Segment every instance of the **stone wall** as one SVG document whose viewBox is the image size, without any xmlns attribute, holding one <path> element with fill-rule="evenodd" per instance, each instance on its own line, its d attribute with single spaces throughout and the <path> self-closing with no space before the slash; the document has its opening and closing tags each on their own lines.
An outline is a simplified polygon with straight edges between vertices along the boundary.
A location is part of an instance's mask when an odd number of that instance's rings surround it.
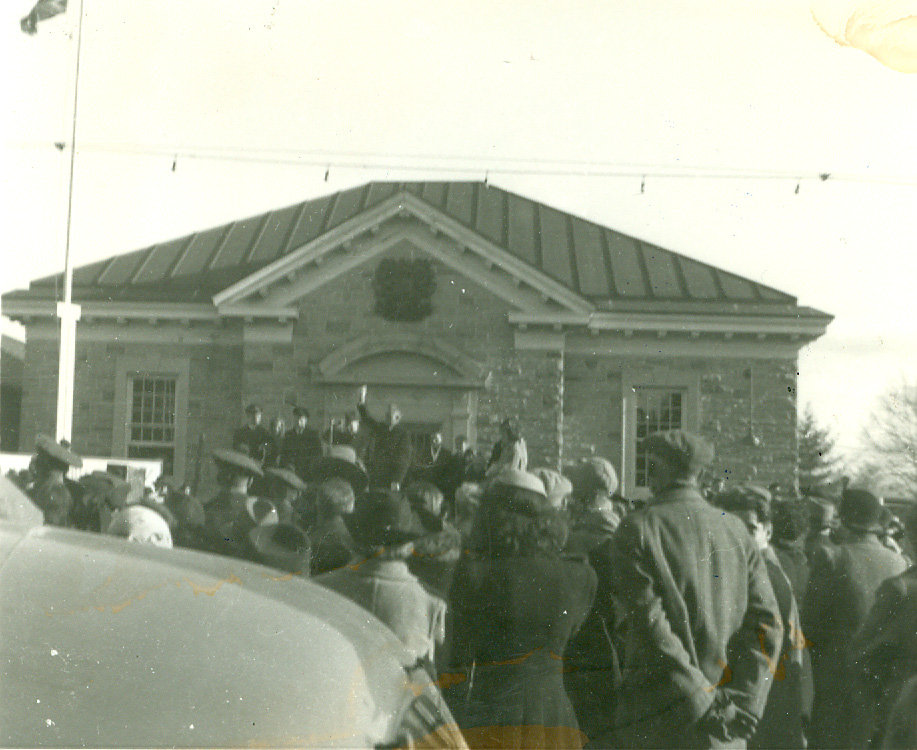
<svg viewBox="0 0 917 750">
<path fill-rule="evenodd" d="M 656 378 L 671 382 L 681 379 L 696 384 L 697 422 L 693 428 L 711 440 L 718 451 L 711 473 L 728 481 L 753 481 L 767 485 L 773 482 L 790 483 L 795 476 L 796 361 L 787 359 L 750 359 L 715 357 L 686 357 L 654 358 L 571 355 L 566 356 L 564 414 L 564 460 L 573 460 L 593 453 L 609 458 L 620 473 L 622 454 L 622 374 L 645 385 L 653 385 Z M 750 425 L 761 444 L 754 446 L 750 440 Z"/>
</svg>

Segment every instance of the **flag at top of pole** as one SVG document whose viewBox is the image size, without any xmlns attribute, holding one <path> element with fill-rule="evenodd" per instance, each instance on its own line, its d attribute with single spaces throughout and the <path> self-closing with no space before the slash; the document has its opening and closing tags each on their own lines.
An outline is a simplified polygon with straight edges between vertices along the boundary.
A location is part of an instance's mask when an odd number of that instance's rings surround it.
<svg viewBox="0 0 917 750">
<path fill-rule="evenodd" d="M 39 22 L 60 14 L 66 11 L 67 7 L 67 0 L 38 0 L 38 1 L 27 16 L 22 19 L 20 24 L 22 31 L 28 34 L 33 35 L 37 33 L 37 27 Z"/>
</svg>

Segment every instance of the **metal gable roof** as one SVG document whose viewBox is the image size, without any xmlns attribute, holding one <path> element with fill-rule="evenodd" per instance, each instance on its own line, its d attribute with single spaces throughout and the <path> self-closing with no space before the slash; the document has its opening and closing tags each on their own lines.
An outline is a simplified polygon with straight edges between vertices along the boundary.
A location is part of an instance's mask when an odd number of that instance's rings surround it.
<svg viewBox="0 0 917 750">
<path fill-rule="evenodd" d="M 752 306 L 798 313 L 796 297 L 493 186 L 478 182 L 375 182 L 199 232 L 77 268 L 74 272 L 74 298 L 80 300 L 162 301 L 205 302 L 221 290 L 295 250 L 402 190 L 406 191 L 596 304 L 624 310 L 631 306 L 725 308 Z M 28 292 L 14 292 L 4 296 L 15 298 L 51 298 L 63 277 L 59 275 L 33 281 Z"/>
</svg>

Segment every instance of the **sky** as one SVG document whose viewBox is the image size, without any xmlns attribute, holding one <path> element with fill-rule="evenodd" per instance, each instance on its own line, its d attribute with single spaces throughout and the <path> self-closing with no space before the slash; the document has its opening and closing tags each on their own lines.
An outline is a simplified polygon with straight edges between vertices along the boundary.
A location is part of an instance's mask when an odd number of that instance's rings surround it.
<svg viewBox="0 0 917 750">
<path fill-rule="evenodd" d="M 801 352 L 799 394 L 852 458 L 873 400 L 888 386 L 917 378 L 917 334 L 912 297 L 917 271 L 917 75 L 898 72 L 912 63 L 906 34 L 882 48 L 874 19 L 864 19 L 853 0 L 654 1 L 582 0 L 467 0 L 462 3 L 257 0 L 84 0 L 70 250 L 77 265 L 375 179 L 481 179 L 794 294 L 800 303 L 835 315 L 827 335 Z M 69 155 L 71 113 L 75 10 L 42 24 L 33 38 L 19 32 L 18 21 L 32 2 L 8 2 L 0 40 L 5 66 L 2 155 L 4 239 L 0 293 L 62 269 Z M 912 1 L 888 0 L 885 20 L 917 12 Z"/>
</svg>

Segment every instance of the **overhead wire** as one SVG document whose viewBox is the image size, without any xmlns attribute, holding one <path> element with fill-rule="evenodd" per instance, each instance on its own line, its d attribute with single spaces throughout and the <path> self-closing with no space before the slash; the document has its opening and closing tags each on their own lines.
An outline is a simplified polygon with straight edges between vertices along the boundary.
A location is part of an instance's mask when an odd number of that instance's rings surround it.
<svg viewBox="0 0 917 750">
<path fill-rule="evenodd" d="M 287 166 L 313 166 L 323 168 L 326 181 L 332 167 L 340 169 L 483 175 L 485 180 L 495 174 L 503 175 L 565 177 L 640 177 L 643 190 L 647 177 L 659 178 L 785 180 L 797 185 L 801 180 L 838 181 L 908 186 L 917 186 L 917 179 L 898 175 L 812 170 L 772 170 L 747 167 L 705 167 L 687 164 L 623 162 L 555 159 L 551 158 L 413 153 L 388 153 L 368 151 L 346 151 L 306 150 L 228 146 L 193 146 L 177 148 L 173 145 L 122 143 L 95 143 L 82 141 L 77 151 L 118 155 L 165 157 L 174 165 L 178 159 Z"/>
</svg>

